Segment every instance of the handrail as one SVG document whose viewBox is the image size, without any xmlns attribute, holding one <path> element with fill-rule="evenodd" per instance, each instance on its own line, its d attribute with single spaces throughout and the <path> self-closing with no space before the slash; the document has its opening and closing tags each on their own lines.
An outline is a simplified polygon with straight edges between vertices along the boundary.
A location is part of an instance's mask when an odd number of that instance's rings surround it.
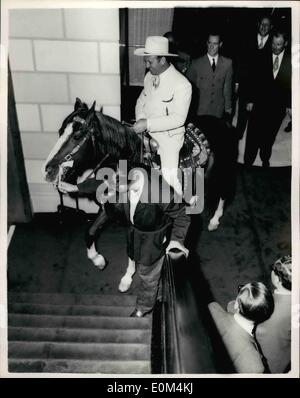
<svg viewBox="0 0 300 398">
<path fill-rule="evenodd" d="M 214 361 L 214 351 L 212 347 L 205 319 L 205 314 L 199 308 L 199 302 L 192 281 L 192 263 L 186 259 L 183 254 L 173 253 L 166 256 L 162 280 L 163 284 L 163 294 L 162 317 L 162 369 L 162 373 L 185 374 L 216 373 L 216 367 Z"/>
</svg>

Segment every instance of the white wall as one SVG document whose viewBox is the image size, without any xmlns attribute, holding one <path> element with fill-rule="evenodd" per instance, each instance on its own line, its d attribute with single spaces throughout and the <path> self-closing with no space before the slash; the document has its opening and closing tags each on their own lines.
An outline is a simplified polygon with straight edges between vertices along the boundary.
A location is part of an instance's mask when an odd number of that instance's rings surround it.
<svg viewBox="0 0 300 398">
<path fill-rule="evenodd" d="M 120 120 L 120 80 L 119 57 L 119 9 L 84 9 L 20 9 L 10 10 L 9 19 L 9 57 L 12 75 L 27 176 L 34 212 L 49 212 L 56 211 L 59 200 L 58 194 L 52 186 L 43 180 L 41 170 L 43 163 L 58 137 L 58 130 L 65 117 L 72 111 L 76 97 L 91 105 L 95 99 L 98 110 L 103 105 L 103 112 Z M 79 207 L 89 212 L 97 211 L 97 206 L 92 202 L 81 200 Z M 67 199 L 65 204 L 75 207 L 74 201 Z"/>
</svg>

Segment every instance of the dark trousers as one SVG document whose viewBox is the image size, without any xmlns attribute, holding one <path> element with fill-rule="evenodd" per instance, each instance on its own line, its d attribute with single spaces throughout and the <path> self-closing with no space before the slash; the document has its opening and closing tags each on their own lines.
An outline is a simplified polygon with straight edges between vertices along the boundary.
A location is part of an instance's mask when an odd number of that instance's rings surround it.
<svg viewBox="0 0 300 398">
<path fill-rule="evenodd" d="M 259 106 L 254 105 L 254 108 L 249 117 L 245 149 L 244 158 L 244 163 L 251 166 L 254 162 L 258 152 L 263 163 L 269 162 L 272 152 L 272 148 L 282 121 L 285 115 L 285 108 L 279 107 L 269 107 L 261 105 Z"/>
<path fill-rule="evenodd" d="M 157 297 L 160 280 L 162 267 L 164 260 L 164 255 L 161 258 L 151 265 L 145 265 L 138 263 L 137 266 L 137 270 L 141 281 L 140 284 L 137 296 L 136 308 L 144 313 L 152 310 L 155 304 Z"/>
<path fill-rule="evenodd" d="M 238 107 L 238 113 L 236 129 L 237 131 L 238 137 L 240 140 L 243 136 L 247 123 L 249 115 L 249 113 L 246 108 L 247 104 L 247 101 L 244 95 L 241 94 L 239 97 L 238 102 L 239 100 Z"/>
</svg>

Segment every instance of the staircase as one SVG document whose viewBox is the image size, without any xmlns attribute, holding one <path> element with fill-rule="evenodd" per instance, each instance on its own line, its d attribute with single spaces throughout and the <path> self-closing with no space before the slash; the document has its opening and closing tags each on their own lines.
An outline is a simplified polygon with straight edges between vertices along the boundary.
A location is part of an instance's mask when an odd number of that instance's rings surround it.
<svg viewBox="0 0 300 398">
<path fill-rule="evenodd" d="M 152 318 L 131 318 L 130 315 L 135 306 L 136 297 L 129 295 L 94 295 L 27 293 L 8 293 L 8 358 L 9 372 L 83 373 L 122 374 L 151 374 L 151 336 Z"/>
</svg>

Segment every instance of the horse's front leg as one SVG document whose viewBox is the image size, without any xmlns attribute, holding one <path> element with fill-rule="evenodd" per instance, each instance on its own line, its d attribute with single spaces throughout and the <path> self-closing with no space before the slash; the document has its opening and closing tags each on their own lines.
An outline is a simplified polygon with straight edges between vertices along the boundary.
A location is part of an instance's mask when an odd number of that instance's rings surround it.
<svg viewBox="0 0 300 398">
<path fill-rule="evenodd" d="M 219 225 L 220 221 L 220 219 L 223 215 L 225 199 L 220 198 L 217 209 L 216 210 L 213 217 L 210 220 L 208 227 L 208 231 L 213 231 L 217 229 Z"/>
<path fill-rule="evenodd" d="M 87 254 L 88 258 L 92 261 L 95 266 L 102 270 L 104 269 L 106 265 L 106 261 L 102 254 L 98 253 L 95 246 L 95 242 L 94 241 L 90 248 L 89 246 L 87 249 Z"/>
<path fill-rule="evenodd" d="M 100 210 L 98 217 L 88 229 L 86 235 L 87 254 L 88 258 L 92 261 L 94 265 L 100 269 L 104 269 L 106 265 L 106 261 L 102 254 L 98 253 L 96 247 L 95 243 L 101 229 L 101 228 L 104 224 L 107 218 L 106 213 Z"/>
<path fill-rule="evenodd" d="M 128 264 L 127 269 L 125 274 L 121 279 L 118 289 L 120 292 L 124 292 L 128 291 L 131 286 L 132 282 L 132 277 L 134 274 L 136 270 L 135 261 L 131 259 L 128 256 Z"/>
</svg>

